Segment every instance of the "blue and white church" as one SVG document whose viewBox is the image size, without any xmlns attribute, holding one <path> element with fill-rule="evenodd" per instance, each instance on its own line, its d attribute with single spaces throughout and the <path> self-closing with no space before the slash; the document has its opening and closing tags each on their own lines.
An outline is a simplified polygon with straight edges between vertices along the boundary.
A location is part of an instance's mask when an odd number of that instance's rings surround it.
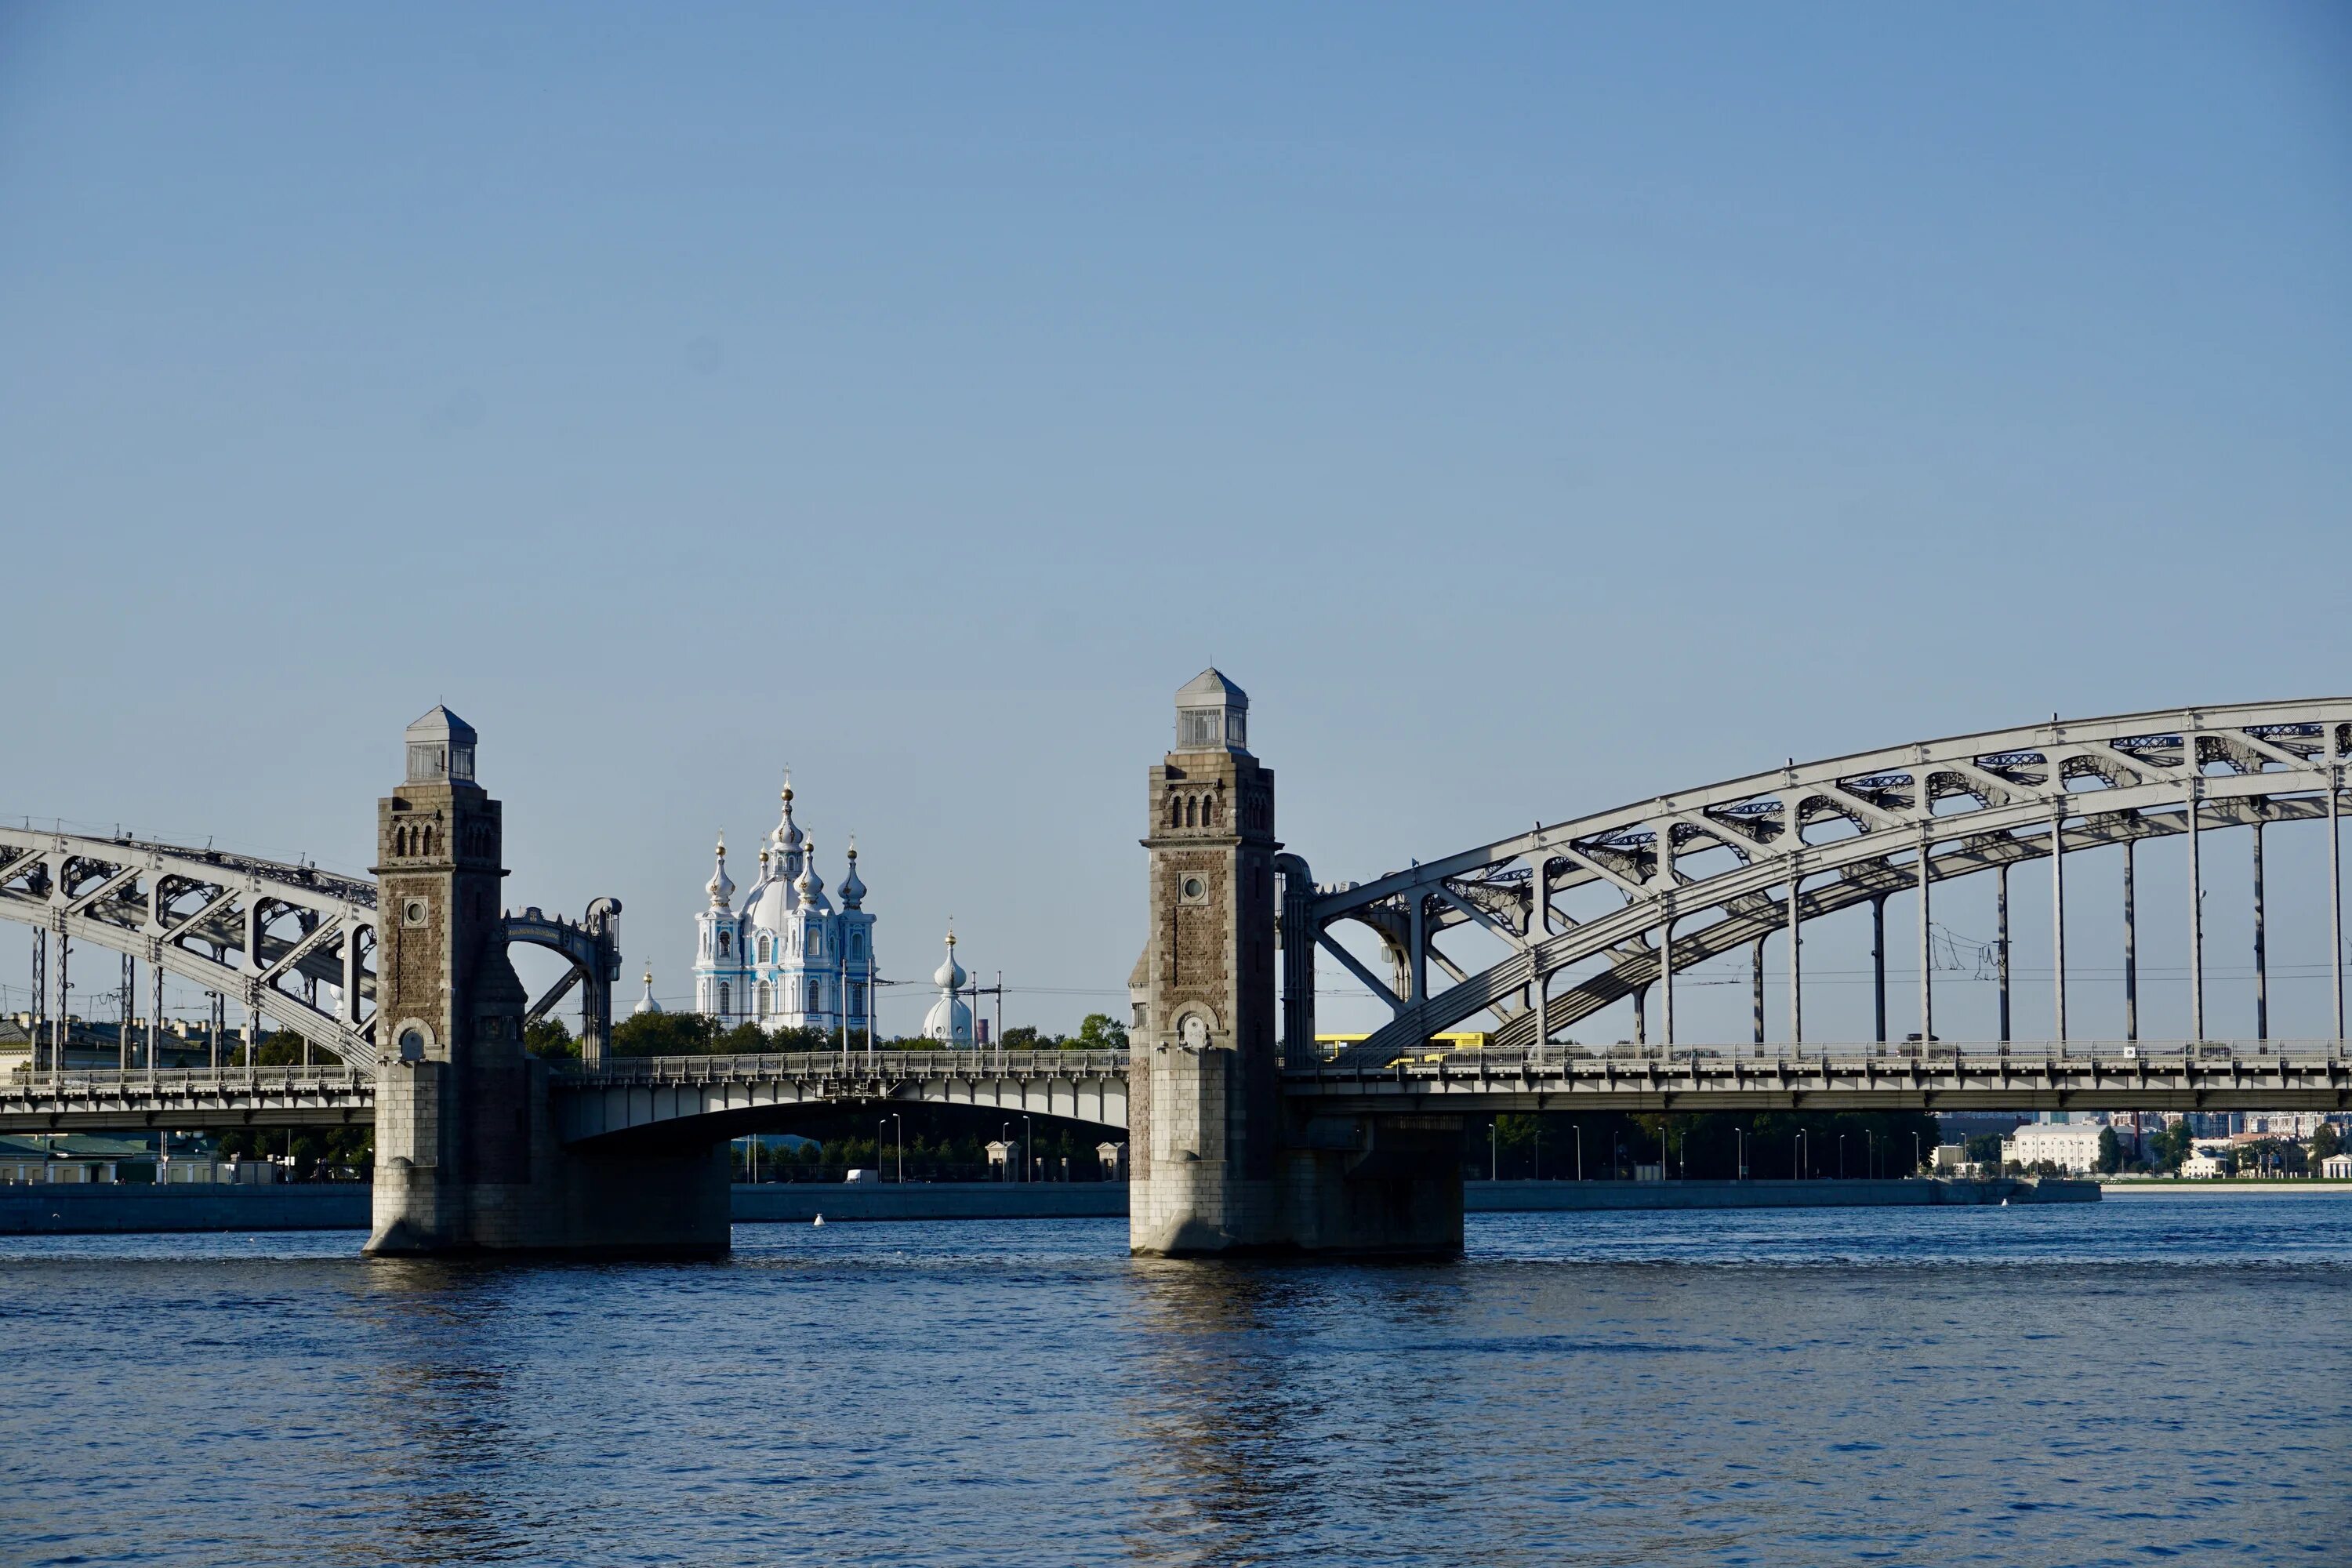
<svg viewBox="0 0 2352 1568">
<path fill-rule="evenodd" d="M 815 849 L 793 817 L 793 792 L 788 780 L 782 791 L 782 818 L 760 847 L 758 879 L 737 908 L 723 836 L 719 841 L 708 906 L 698 919 L 695 1009 L 728 1026 L 747 1021 L 770 1028 L 863 1031 L 868 1029 L 875 969 L 872 915 L 862 910 L 866 889 L 858 874 L 856 847 L 852 840 L 836 910 L 814 866 Z"/>
</svg>

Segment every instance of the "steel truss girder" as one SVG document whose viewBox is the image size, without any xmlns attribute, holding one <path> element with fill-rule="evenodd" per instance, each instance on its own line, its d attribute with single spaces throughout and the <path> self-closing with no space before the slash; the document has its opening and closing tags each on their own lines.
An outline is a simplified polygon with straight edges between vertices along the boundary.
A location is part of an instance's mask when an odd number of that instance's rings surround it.
<svg viewBox="0 0 2352 1568">
<path fill-rule="evenodd" d="M 373 882 L 247 857 L 135 840 L 0 827 L 0 916 L 156 964 L 181 979 L 234 998 L 353 1066 L 373 1063 L 372 1026 L 341 1019 L 279 988 L 278 982 L 295 973 L 342 985 L 345 971 L 333 955 L 374 931 L 376 892 Z M 268 926 L 289 911 L 308 925 L 302 935 L 290 941 L 268 932 Z M 184 916 L 169 916 L 167 908 L 192 889 L 201 898 L 198 908 Z M 373 975 L 362 969 L 356 977 L 360 996 L 372 993 Z M 218 959 L 195 949 L 192 942 L 220 950 Z"/>
<path fill-rule="evenodd" d="M 1926 834 L 1930 882 L 2046 856 L 2053 812 L 2065 814 L 2065 854 L 2187 829 L 2187 800 L 2196 797 L 2206 826 L 2321 817 L 2352 753 L 2352 699 L 2339 698 L 2151 712 L 2046 724 L 1916 743 L 1752 775 L 1546 827 L 1316 897 L 1309 912 L 1318 934 L 1344 919 L 1371 924 L 1391 946 L 1419 901 L 1424 942 L 1481 908 L 1490 929 L 1498 896 L 1519 900 L 1509 955 L 1453 986 L 1396 1009 L 1395 1016 L 1342 1059 L 1383 1061 L 1483 1011 L 1502 1019 L 1496 1044 L 1533 1044 L 1534 1016 L 1517 1001 L 1563 967 L 1615 952 L 1612 968 L 1549 1002 L 1550 1025 L 1559 1028 L 1656 980 L 1661 963 L 1652 936 L 1673 920 L 1675 972 L 1786 927 L 1788 883 L 1836 873 L 1836 883 L 1805 888 L 1797 909 L 1801 923 L 1917 883 L 1916 855 Z M 1601 882 L 1616 889 L 1625 904 L 1577 925 L 1549 906 L 1549 895 Z M 1721 848 L 1737 863 L 1696 877 L 1676 862 Z M 1848 836 L 1808 844 L 1805 830 L 1835 824 Z M 1507 884 L 1515 876 L 1532 884 L 1527 894 Z"/>
</svg>

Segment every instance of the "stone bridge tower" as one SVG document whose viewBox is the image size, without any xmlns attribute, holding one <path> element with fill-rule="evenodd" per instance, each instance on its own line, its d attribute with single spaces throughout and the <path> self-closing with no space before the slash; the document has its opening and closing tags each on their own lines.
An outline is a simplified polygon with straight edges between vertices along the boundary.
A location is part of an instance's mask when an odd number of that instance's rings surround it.
<svg viewBox="0 0 2352 1568">
<path fill-rule="evenodd" d="M 562 1146 L 550 1111 L 549 1066 L 527 1055 L 521 1037 L 528 996 L 508 957 L 509 924 L 501 908 L 502 810 L 475 778 L 477 732 L 441 706 L 407 727 L 405 779 L 378 804 L 377 1111 L 371 1254 L 410 1254 L 544 1249 L 717 1253 L 728 1245 L 726 1147 L 644 1148 L 584 1156 Z"/>
<path fill-rule="evenodd" d="M 1285 1249 L 1396 1255 L 1452 1255 L 1462 1248 L 1461 1122 L 1458 1116 L 1302 1117 L 1284 1106 L 1280 1053 L 1288 1048 L 1301 1066 L 1312 1061 L 1313 931 L 1304 929 L 1312 889 L 1292 885 L 1279 890 L 1297 929 L 1277 930 L 1277 876 L 1303 882 L 1307 867 L 1276 841 L 1274 773 L 1247 751 L 1247 695 L 1212 668 L 1176 694 L 1176 747 L 1150 772 L 1148 795 L 1149 939 L 1130 983 L 1135 1005 L 1129 1076 L 1130 1247 L 1137 1255 L 1187 1256 Z M 1301 1038 L 1277 1041 L 1277 942 L 1292 942 L 1288 1029 Z"/>
<path fill-rule="evenodd" d="M 1286 1239 L 1276 1189 L 1279 1107 L 1276 1030 L 1274 773 L 1247 751 L 1247 694 L 1212 668 L 1177 693 L 1175 748 L 1150 773 L 1147 803 L 1150 933 L 1141 963 L 1129 1085 L 1130 1246 L 1138 1254 L 1184 1255 L 1279 1245 Z"/>
</svg>

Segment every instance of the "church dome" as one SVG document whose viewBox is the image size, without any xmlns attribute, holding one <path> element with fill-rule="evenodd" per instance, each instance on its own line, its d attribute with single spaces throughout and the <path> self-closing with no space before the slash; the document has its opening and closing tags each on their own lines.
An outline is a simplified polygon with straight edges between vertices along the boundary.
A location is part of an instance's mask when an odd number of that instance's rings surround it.
<svg viewBox="0 0 2352 1568">
<path fill-rule="evenodd" d="M 806 846 L 800 873 L 793 885 L 796 903 L 803 908 L 814 910 L 824 908 L 823 879 L 814 869 L 814 850 L 813 844 Z"/>
<path fill-rule="evenodd" d="M 955 936 L 951 931 L 946 938 L 947 955 L 941 966 L 934 973 L 933 981 L 940 988 L 940 995 L 927 1014 L 922 1031 L 926 1037 L 953 1046 L 970 1046 L 972 1042 L 972 1016 L 970 1007 L 956 996 L 955 992 L 967 979 L 966 973 L 954 958 Z"/>
<path fill-rule="evenodd" d="M 726 870 L 726 851 L 723 835 L 719 839 L 716 849 L 716 868 L 713 878 L 705 885 L 714 909 L 723 912 L 729 910 L 735 888 Z"/>
<path fill-rule="evenodd" d="M 631 1011 L 633 1016 L 661 1014 L 663 1010 L 653 995 L 651 973 L 649 965 L 645 972 L 643 994 Z"/>
<path fill-rule="evenodd" d="M 772 864 L 770 874 L 765 879 L 758 899 L 750 910 L 755 928 L 780 934 L 788 930 L 797 904 L 793 884 L 782 876 L 781 867 Z"/>
<path fill-rule="evenodd" d="M 805 843 L 805 837 L 793 819 L 793 805 L 794 795 L 787 770 L 785 782 L 780 793 L 782 809 L 780 822 L 771 837 L 771 844 L 779 854 L 788 854 L 800 848 Z"/>
<path fill-rule="evenodd" d="M 941 966 L 933 973 L 933 983 L 944 990 L 952 990 L 961 987 L 968 979 L 967 973 L 957 962 L 954 953 L 957 940 L 951 931 L 946 938 L 947 955 Z"/>
<path fill-rule="evenodd" d="M 845 879 L 839 889 L 843 906 L 846 910 L 859 910 L 867 889 L 859 876 L 857 868 L 857 852 L 853 836 L 847 849 L 848 866 Z"/>
</svg>

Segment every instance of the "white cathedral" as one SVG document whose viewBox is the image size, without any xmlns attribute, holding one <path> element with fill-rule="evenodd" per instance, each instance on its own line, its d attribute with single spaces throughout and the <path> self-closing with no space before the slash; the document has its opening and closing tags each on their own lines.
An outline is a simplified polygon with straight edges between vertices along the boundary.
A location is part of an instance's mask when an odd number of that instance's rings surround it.
<svg viewBox="0 0 2352 1568">
<path fill-rule="evenodd" d="M 866 889 L 858 875 L 855 842 L 850 843 L 837 911 L 814 868 L 814 849 L 793 818 L 793 792 L 788 781 L 782 792 L 782 820 L 761 843 L 759 878 L 736 910 L 723 836 L 718 844 L 715 873 L 706 887 L 709 903 L 697 921 L 696 1010 L 729 1025 L 748 1020 L 768 1028 L 803 1028 L 859 1034 L 868 1029 L 874 978 L 873 917 L 861 908 Z"/>
</svg>

